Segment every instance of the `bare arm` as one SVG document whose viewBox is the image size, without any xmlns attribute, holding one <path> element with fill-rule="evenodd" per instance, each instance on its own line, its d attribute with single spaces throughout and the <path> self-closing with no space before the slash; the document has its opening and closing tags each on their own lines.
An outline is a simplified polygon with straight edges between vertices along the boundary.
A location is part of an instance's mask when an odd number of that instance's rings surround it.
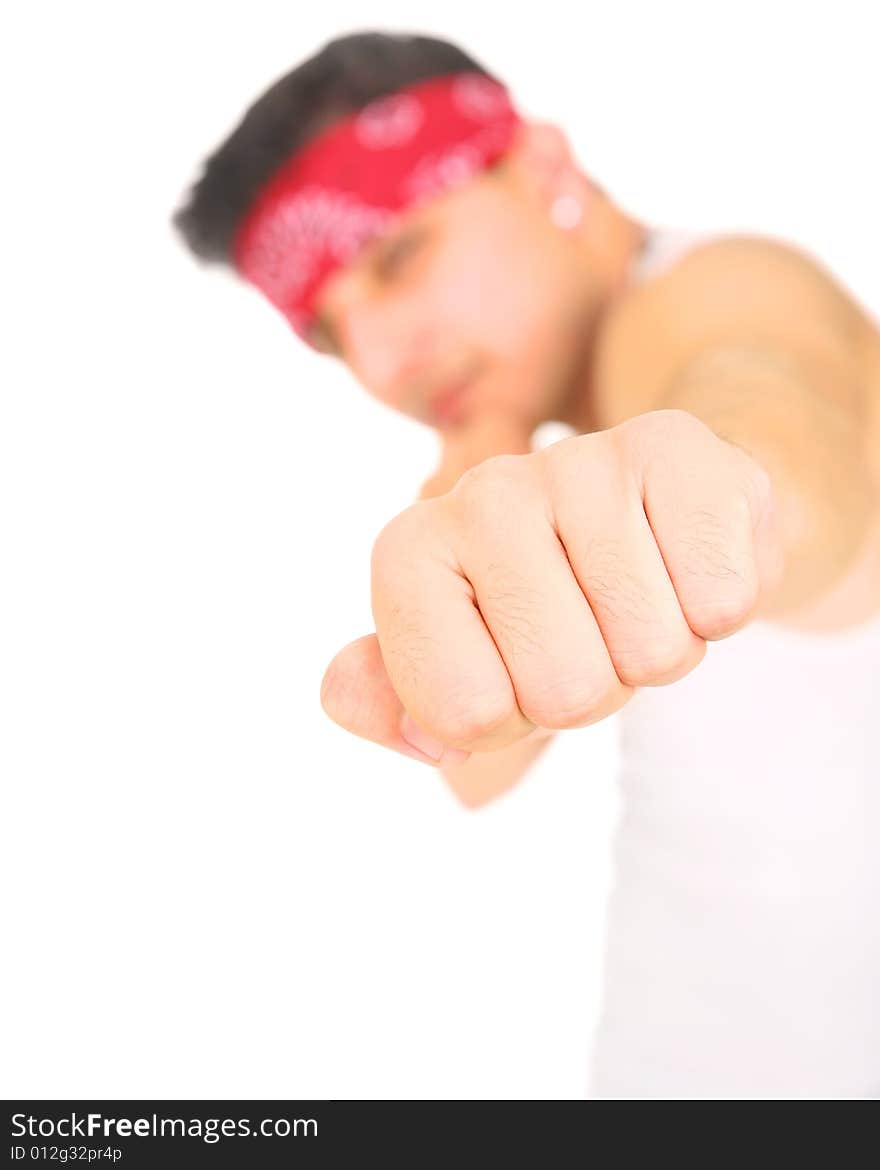
<svg viewBox="0 0 880 1170">
<path fill-rule="evenodd" d="M 691 330 L 689 351 L 660 395 L 644 403 L 643 409 L 682 408 L 697 416 L 721 437 L 744 449 L 765 467 L 773 483 L 785 558 L 784 574 L 759 616 L 780 617 L 823 598 L 857 557 L 878 515 L 878 486 L 872 475 L 870 451 L 878 437 L 870 432 L 871 396 L 877 388 L 867 383 L 858 345 L 863 325 L 855 305 L 806 257 L 790 249 L 757 247 L 750 243 L 706 249 L 679 276 L 675 309 Z"/>
<path fill-rule="evenodd" d="M 774 484 L 778 522 L 785 555 L 784 576 L 758 616 L 780 617 L 823 598 L 856 558 L 877 514 L 876 486 L 872 484 L 866 450 L 864 425 L 857 411 L 828 393 L 836 373 L 769 347 L 721 347 L 697 359 L 670 388 L 663 405 L 682 407 L 701 419 L 722 438 L 744 449 L 766 468 Z"/>
<path fill-rule="evenodd" d="M 536 728 L 531 734 L 505 748 L 490 752 L 473 753 L 463 764 L 440 769 L 451 790 L 461 803 L 468 807 L 474 808 L 486 804 L 510 789 L 522 778 L 556 733 L 550 729 Z"/>
</svg>

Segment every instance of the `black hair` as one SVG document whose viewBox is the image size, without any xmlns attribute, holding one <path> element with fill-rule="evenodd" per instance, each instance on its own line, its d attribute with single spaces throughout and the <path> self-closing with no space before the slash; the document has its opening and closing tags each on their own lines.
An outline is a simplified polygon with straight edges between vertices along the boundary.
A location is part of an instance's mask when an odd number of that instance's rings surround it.
<svg viewBox="0 0 880 1170">
<path fill-rule="evenodd" d="M 231 251 L 236 229 L 262 185 L 298 149 L 334 122 L 376 99 L 407 85 L 457 72 L 474 71 L 497 80 L 487 70 L 454 44 L 427 36 L 360 31 L 333 40 L 270 86 L 247 110 L 237 127 L 204 162 L 202 175 L 188 191 L 185 202 L 175 211 L 171 221 L 192 253 L 203 261 L 232 265 Z"/>
</svg>

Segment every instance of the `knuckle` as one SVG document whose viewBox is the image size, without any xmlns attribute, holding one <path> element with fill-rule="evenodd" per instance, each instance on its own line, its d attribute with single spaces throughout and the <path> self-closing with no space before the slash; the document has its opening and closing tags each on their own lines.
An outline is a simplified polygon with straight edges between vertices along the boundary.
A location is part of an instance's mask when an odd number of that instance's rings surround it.
<svg viewBox="0 0 880 1170">
<path fill-rule="evenodd" d="M 512 499 L 521 496 L 525 479 L 531 475 L 527 465 L 528 456 L 504 454 L 489 457 L 466 471 L 458 480 L 451 494 L 470 518 L 493 518 L 504 514 L 509 507 Z"/>
<path fill-rule="evenodd" d="M 651 462 L 654 458 L 677 450 L 682 443 L 689 443 L 710 437 L 715 440 L 714 433 L 696 416 L 682 408 L 666 408 L 639 415 L 625 421 L 609 431 L 617 447 L 628 455 L 637 454 L 640 460 Z"/>
<path fill-rule="evenodd" d="M 680 429 L 683 420 L 679 417 L 687 413 L 676 409 L 662 409 L 648 412 L 633 416 L 614 427 L 609 433 L 624 442 L 636 442 L 644 438 L 667 434 L 676 429 Z"/>
<path fill-rule="evenodd" d="M 533 453 L 533 458 L 546 474 L 566 478 L 582 469 L 586 451 L 591 455 L 607 436 L 608 432 L 591 432 L 571 435 L 557 441 Z"/>
<path fill-rule="evenodd" d="M 625 462 L 622 451 L 609 430 L 568 437 L 535 454 L 536 466 L 540 468 L 549 492 L 559 516 L 568 518 L 570 523 L 580 523 L 584 504 L 599 484 L 611 494 L 621 491 L 624 485 Z"/>
<path fill-rule="evenodd" d="M 521 687 L 527 693 L 520 695 L 519 706 L 526 718 L 538 726 L 554 729 L 573 727 L 590 720 L 593 713 L 606 705 L 617 682 L 616 678 L 597 673 L 591 675 L 557 676 Z"/>
<path fill-rule="evenodd" d="M 688 410 L 676 407 L 655 410 L 638 417 L 646 434 L 656 434 L 668 436 L 679 436 L 683 434 L 695 435 L 700 434 L 712 434 L 711 430 L 695 415 Z"/>
<path fill-rule="evenodd" d="M 448 698 L 432 721 L 432 726 L 443 741 L 453 744 L 477 742 L 491 736 L 502 728 L 517 715 L 517 707 L 512 693 L 478 692 L 471 691 Z"/>
<path fill-rule="evenodd" d="M 401 546 L 401 516 L 397 515 L 385 524 L 373 541 L 371 552 L 371 566 L 374 571 L 387 565 L 389 561 L 394 558 L 396 550 Z"/>
<path fill-rule="evenodd" d="M 758 597 L 758 587 L 744 582 L 741 587 L 725 588 L 718 590 L 704 600 L 692 604 L 689 619 L 692 629 L 699 635 L 710 639 L 731 632 L 743 624 L 754 610 Z"/>
<path fill-rule="evenodd" d="M 624 685 L 632 687 L 648 685 L 658 680 L 681 671 L 692 654 L 692 642 L 688 634 L 676 634 L 669 635 L 660 634 L 641 638 L 633 645 L 616 645 L 611 652 L 618 678 Z"/>
<path fill-rule="evenodd" d="M 370 557 L 371 576 L 375 584 L 384 583 L 397 572 L 401 566 L 411 561 L 417 543 L 424 540 L 431 529 L 433 500 L 415 502 L 388 521 L 375 538 L 372 545 Z"/>
</svg>

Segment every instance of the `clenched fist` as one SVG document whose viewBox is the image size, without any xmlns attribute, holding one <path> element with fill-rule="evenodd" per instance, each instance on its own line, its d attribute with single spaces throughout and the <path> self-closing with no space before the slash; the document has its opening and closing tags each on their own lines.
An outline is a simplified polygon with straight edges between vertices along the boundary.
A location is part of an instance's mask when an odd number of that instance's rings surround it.
<svg viewBox="0 0 880 1170">
<path fill-rule="evenodd" d="M 704 657 L 706 640 L 723 638 L 747 622 L 761 598 L 781 578 L 782 558 L 768 473 L 743 450 L 723 440 L 691 414 L 671 409 L 641 415 L 607 431 L 570 437 L 534 453 L 494 455 L 465 472 L 447 493 L 412 505 L 381 529 L 372 552 L 372 609 L 377 632 L 345 646 L 328 665 L 320 696 L 326 713 L 347 730 L 398 751 L 443 764 L 464 759 L 467 752 L 499 749 L 540 728 L 561 729 L 585 726 L 618 710 L 638 686 L 668 684 L 689 673 Z"/>
</svg>

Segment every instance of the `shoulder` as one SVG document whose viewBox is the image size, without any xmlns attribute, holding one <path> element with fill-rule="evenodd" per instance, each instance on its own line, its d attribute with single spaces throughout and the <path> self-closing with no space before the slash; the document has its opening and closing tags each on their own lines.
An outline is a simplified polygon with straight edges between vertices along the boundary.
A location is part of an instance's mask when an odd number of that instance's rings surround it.
<svg viewBox="0 0 880 1170">
<path fill-rule="evenodd" d="M 781 329 L 787 332 L 809 331 L 815 339 L 817 327 L 821 335 L 837 341 L 858 331 L 861 317 L 858 305 L 826 265 L 804 248 L 775 237 L 743 234 L 714 237 L 691 248 L 672 268 L 646 288 L 640 309 L 645 318 L 653 315 L 663 327 L 686 336 L 753 330 Z"/>
<path fill-rule="evenodd" d="M 692 357 L 716 346 L 758 346 L 804 355 L 808 360 L 853 368 L 870 324 L 866 315 L 829 269 L 805 249 L 781 239 L 763 235 L 727 234 L 697 242 L 668 269 L 624 294 L 609 317 L 602 345 L 603 372 L 607 374 L 606 414 L 611 419 L 624 409 L 634 410 Z M 638 385 L 640 393 L 625 389 Z"/>
</svg>

